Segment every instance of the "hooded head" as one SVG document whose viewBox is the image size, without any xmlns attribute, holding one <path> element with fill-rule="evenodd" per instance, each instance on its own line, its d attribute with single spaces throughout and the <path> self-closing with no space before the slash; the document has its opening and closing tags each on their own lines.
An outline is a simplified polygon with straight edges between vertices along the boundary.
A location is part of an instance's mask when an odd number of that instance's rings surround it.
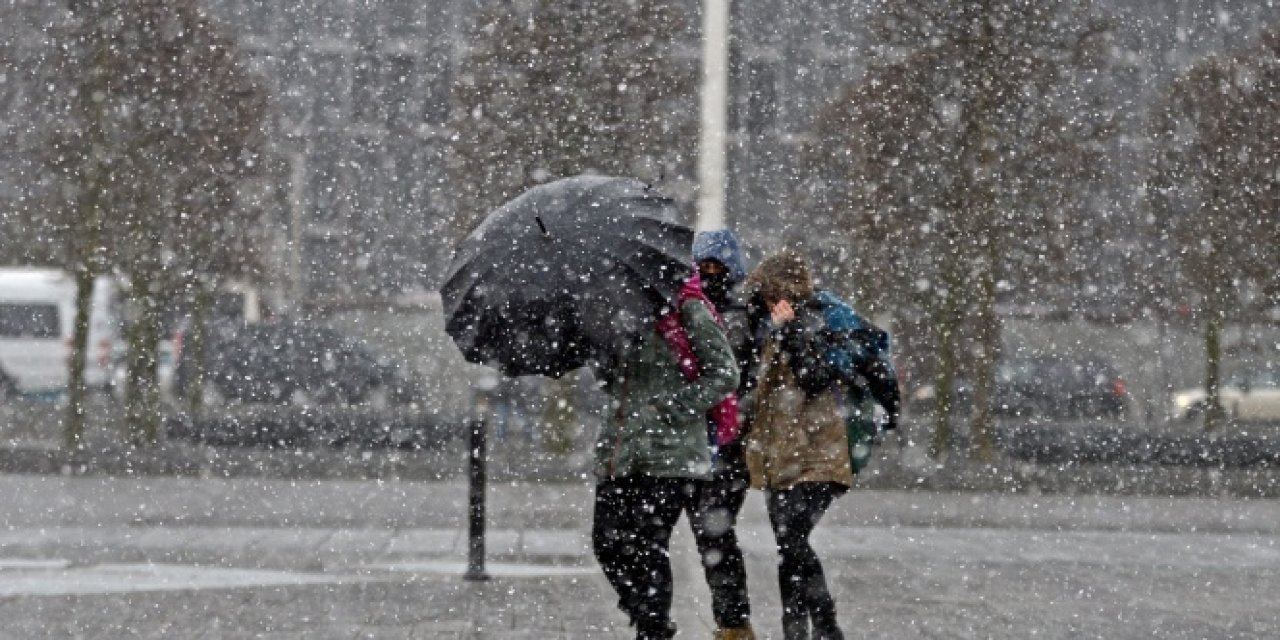
<svg viewBox="0 0 1280 640">
<path fill-rule="evenodd" d="M 695 235 L 692 251 L 694 259 L 702 275 L 702 285 L 708 296 L 717 306 L 721 306 L 727 302 L 729 293 L 732 288 L 743 281 L 746 275 L 745 265 L 736 236 L 727 229 L 704 231 Z"/>
<path fill-rule="evenodd" d="M 715 260 L 725 267 L 728 273 L 731 286 L 741 283 L 747 275 L 744 260 L 736 237 L 733 232 L 726 229 L 699 232 L 695 235 L 692 251 L 695 262 L 701 262 L 705 260 Z"/>
<path fill-rule="evenodd" d="M 811 297 L 814 292 L 814 284 L 807 264 L 801 256 L 791 251 L 784 251 L 765 258 L 747 279 L 746 285 L 755 291 L 765 303 L 771 305 L 784 299 L 794 303 Z"/>
</svg>

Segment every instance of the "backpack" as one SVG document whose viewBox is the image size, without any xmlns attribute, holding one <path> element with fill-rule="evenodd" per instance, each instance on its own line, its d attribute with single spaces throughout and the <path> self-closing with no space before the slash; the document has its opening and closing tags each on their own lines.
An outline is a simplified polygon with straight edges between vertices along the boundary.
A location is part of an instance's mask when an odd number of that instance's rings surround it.
<svg viewBox="0 0 1280 640">
<path fill-rule="evenodd" d="M 878 429 L 874 419 L 874 406 L 877 402 L 888 411 L 896 413 L 898 402 L 898 385 L 890 356 L 891 342 L 889 334 L 864 319 L 848 304 L 829 292 L 820 290 L 815 295 L 825 325 L 823 359 L 832 369 L 841 383 L 832 387 L 845 419 L 851 466 L 855 475 L 869 463 L 872 446 L 877 443 Z"/>
</svg>

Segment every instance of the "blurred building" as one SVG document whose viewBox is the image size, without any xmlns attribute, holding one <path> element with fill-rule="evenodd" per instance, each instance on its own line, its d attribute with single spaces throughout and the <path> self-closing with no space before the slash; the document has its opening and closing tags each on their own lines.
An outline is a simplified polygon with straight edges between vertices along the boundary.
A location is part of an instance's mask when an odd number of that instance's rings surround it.
<svg viewBox="0 0 1280 640">
<path fill-rule="evenodd" d="M 251 65 L 267 79 L 279 110 L 274 141 L 277 161 L 268 179 L 248 198 L 264 209 L 274 250 L 270 253 L 282 297 L 287 301 L 343 305 L 419 297 L 434 289 L 449 251 L 440 240 L 442 221 L 451 213 L 444 164 L 452 78 L 467 45 L 465 35 L 478 8 L 512 0 L 204 0 L 205 6 L 237 36 Z M 727 216 L 755 252 L 775 248 L 778 226 L 796 222 L 787 218 L 787 196 L 797 179 L 792 162 L 819 104 L 859 75 L 866 37 L 862 27 L 875 2 L 734 0 L 731 4 L 731 60 Z M 1135 114 L 1117 152 L 1136 170 L 1120 177 L 1098 199 L 1101 215 L 1133 216 L 1136 171 L 1142 152 L 1141 113 L 1162 82 L 1209 51 L 1240 47 L 1262 27 L 1279 24 L 1280 7 L 1275 0 L 1103 0 L 1099 6 L 1118 12 L 1120 32 L 1112 52 L 1122 73 L 1107 86 Z M 45 46 L 40 29 L 58 19 L 63 4 L 34 0 L 0 2 L 0 49 L 8 61 L 0 79 L 0 200 L 20 198 L 28 184 L 31 143 L 41 135 L 37 121 L 22 120 L 25 77 L 21 61 Z M 694 25 L 698 24 L 699 1 L 683 1 Z M 1127 253 L 1119 246 L 1115 260 L 1123 262 Z M 697 51 L 696 40 L 683 49 Z"/>
<path fill-rule="evenodd" d="M 293 300 L 341 304 L 421 292 L 437 270 L 443 248 L 432 242 L 437 223 L 448 214 L 443 157 L 449 111 L 449 89 L 461 31 L 459 2 L 312 0 L 277 2 L 266 0 L 208 0 L 207 7 L 237 34 L 251 66 L 269 80 L 279 110 L 273 215 L 280 231 L 277 270 L 288 275 Z"/>
</svg>

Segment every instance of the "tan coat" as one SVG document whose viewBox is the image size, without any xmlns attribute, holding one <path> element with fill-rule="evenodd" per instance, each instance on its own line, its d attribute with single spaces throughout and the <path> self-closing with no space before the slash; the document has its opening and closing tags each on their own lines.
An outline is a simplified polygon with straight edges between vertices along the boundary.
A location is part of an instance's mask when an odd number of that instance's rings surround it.
<svg viewBox="0 0 1280 640">
<path fill-rule="evenodd" d="M 808 399 L 798 385 L 782 351 L 773 340 L 768 340 L 762 355 L 758 387 L 755 392 L 752 426 L 747 437 L 747 461 L 753 488 L 788 489 L 801 482 L 833 482 L 848 486 L 853 485 L 853 474 L 850 463 L 846 428 L 836 388 Z"/>
</svg>

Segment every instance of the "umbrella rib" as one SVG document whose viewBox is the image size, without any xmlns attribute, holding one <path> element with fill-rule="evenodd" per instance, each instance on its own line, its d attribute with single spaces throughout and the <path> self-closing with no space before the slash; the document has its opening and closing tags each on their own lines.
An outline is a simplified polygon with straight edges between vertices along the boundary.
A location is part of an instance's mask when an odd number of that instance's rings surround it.
<svg viewBox="0 0 1280 640">
<path fill-rule="evenodd" d="M 680 249 L 672 243 L 687 228 L 675 222 L 652 216 L 638 215 L 626 218 L 626 222 L 639 226 L 642 237 L 636 238 L 620 233 L 614 236 L 615 239 L 653 247 L 664 253 Z M 459 265 L 464 265 L 486 251 L 483 246 L 468 239 L 460 245 L 454 256 L 454 262 Z M 554 238 L 558 240 L 566 240 L 596 231 L 601 228 L 600 225 L 573 225 L 558 229 Z M 511 235 L 501 237 L 503 243 L 515 241 L 529 237 L 525 235 Z M 539 228 L 546 228 L 542 233 L 549 237 L 553 228 L 547 227 L 541 216 L 535 216 L 537 222 L 542 223 Z M 491 243 L 498 239 L 496 236 L 487 239 Z M 692 236 L 688 240 L 691 245 Z"/>
<path fill-rule="evenodd" d="M 571 246 L 582 254 L 594 256 L 602 261 L 610 261 L 625 265 L 630 273 L 641 282 L 647 282 L 651 279 L 644 274 L 643 270 L 632 263 L 629 256 L 603 253 L 600 249 L 587 244 L 583 238 L 577 237 L 560 237 L 557 241 Z M 675 264 L 679 263 L 665 254 L 659 247 L 637 242 L 628 238 L 617 238 L 637 255 L 648 253 L 658 256 Z M 472 283 L 485 280 L 500 269 L 501 265 L 491 263 L 470 279 Z M 445 285 L 443 290 L 448 291 L 454 288 L 454 280 L 466 272 L 465 268 L 459 268 Z M 474 284 L 466 289 L 473 288 Z"/>
<path fill-rule="evenodd" d="M 563 238 L 562 242 L 568 243 L 573 242 L 584 254 L 594 256 L 602 261 L 610 261 L 622 266 L 639 282 L 644 284 L 646 288 L 652 289 L 654 284 L 649 276 L 645 274 L 644 270 L 632 263 L 630 257 L 604 253 L 598 249 L 587 244 L 580 238 Z M 642 251 L 650 252 L 678 265 L 678 261 L 672 260 L 657 248 L 646 245 L 641 245 Z M 619 238 L 628 244 L 630 239 Z"/>
</svg>

